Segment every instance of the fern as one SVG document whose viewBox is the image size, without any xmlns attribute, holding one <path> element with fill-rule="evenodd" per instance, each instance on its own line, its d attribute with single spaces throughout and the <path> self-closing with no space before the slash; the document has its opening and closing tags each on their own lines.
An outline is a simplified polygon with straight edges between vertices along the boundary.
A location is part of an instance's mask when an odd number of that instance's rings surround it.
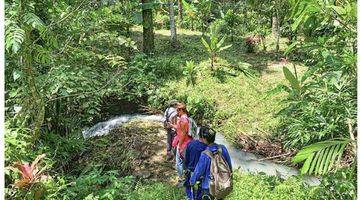
<svg viewBox="0 0 360 200">
<path fill-rule="evenodd" d="M 5 47 L 6 51 L 16 53 L 20 50 L 21 46 L 24 41 L 25 31 L 18 26 L 14 21 L 8 20 L 7 20 L 5 24 L 6 29 L 5 32 Z"/>
<path fill-rule="evenodd" d="M 45 30 L 45 26 L 43 22 L 38 16 L 33 13 L 26 13 L 23 18 L 24 22 L 28 25 L 35 29 L 39 30 L 41 32 Z"/>
<path fill-rule="evenodd" d="M 325 174 L 330 171 L 339 164 L 340 161 L 346 146 L 352 141 L 348 139 L 332 139 L 334 140 L 329 140 L 316 143 L 305 147 L 300 151 L 297 154 L 293 159 L 293 162 L 298 163 L 305 161 L 301 169 L 301 174 L 311 174 L 320 175 Z"/>
</svg>

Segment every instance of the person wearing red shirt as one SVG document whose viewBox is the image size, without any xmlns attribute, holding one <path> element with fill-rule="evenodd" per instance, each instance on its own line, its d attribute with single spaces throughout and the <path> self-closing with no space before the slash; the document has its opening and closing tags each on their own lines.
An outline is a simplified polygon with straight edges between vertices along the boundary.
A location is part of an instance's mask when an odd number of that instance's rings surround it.
<svg viewBox="0 0 360 200">
<path fill-rule="evenodd" d="M 189 130 L 189 121 L 186 106 L 184 103 L 179 103 L 177 106 L 178 119 L 176 124 L 171 124 L 170 126 L 176 129 L 176 134 L 177 132 L 176 138 L 177 136 L 176 141 L 178 141 L 176 153 L 176 167 L 179 178 L 179 182 L 180 184 L 183 180 L 183 165 L 184 151 L 187 145 L 192 139 L 188 134 Z"/>
</svg>

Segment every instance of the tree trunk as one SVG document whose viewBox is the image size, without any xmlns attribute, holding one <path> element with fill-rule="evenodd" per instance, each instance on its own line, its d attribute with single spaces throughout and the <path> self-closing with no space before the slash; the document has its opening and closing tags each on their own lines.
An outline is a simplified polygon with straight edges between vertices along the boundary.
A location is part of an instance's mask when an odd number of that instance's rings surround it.
<svg viewBox="0 0 360 200">
<path fill-rule="evenodd" d="M 183 22 L 183 9 L 182 0 L 178 0 L 178 13 L 179 23 L 179 27 L 181 27 Z"/>
<path fill-rule="evenodd" d="M 280 10 L 276 9 L 276 52 L 280 51 L 279 50 L 279 46 L 280 32 L 279 16 L 279 11 Z"/>
<path fill-rule="evenodd" d="M 277 35 L 277 30 L 278 22 L 276 14 L 276 10 L 273 14 L 272 19 L 272 34 L 275 39 Z"/>
<path fill-rule="evenodd" d="M 36 83 L 35 74 L 33 68 L 31 44 L 32 42 L 30 37 L 31 29 L 25 29 L 26 35 L 25 33 L 24 50 L 24 55 L 23 59 L 24 63 L 23 68 L 26 75 L 27 83 L 28 88 L 30 93 L 30 98 L 33 104 L 33 108 L 34 108 L 33 112 L 31 113 L 33 118 L 33 131 L 34 137 L 32 138 L 34 141 L 39 138 L 40 134 L 40 130 L 44 120 L 45 116 L 45 104 L 43 99 L 39 91 L 38 87 Z"/>
<path fill-rule="evenodd" d="M 213 53 L 211 56 L 211 71 L 215 70 L 214 69 L 215 56 Z"/>
<path fill-rule="evenodd" d="M 169 0 L 169 11 L 170 23 L 170 27 L 171 37 L 170 35 L 171 41 L 171 45 L 172 47 L 176 47 L 177 43 L 176 26 L 174 16 L 174 5 L 173 0 Z"/>
<path fill-rule="evenodd" d="M 153 19 L 152 10 L 151 8 L 149 9 L 144 9 L 142 10 L 143 24 L 143 52 L 148 55 L 150 55 L 152 52 L 153 54 L 154 46 L 154 38 L 153 23 Z M 149 3 L 151 3 L 151 0 L 141 0 L 142 4 Z"/>
</svg>

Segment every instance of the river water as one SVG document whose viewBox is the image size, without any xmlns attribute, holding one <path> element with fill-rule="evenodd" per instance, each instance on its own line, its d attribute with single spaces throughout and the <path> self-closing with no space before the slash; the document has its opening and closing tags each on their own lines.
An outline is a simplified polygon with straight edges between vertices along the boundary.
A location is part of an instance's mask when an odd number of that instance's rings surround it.
<svg viewBox="0 0 360 200">
<path fill-rule="evenodd" d="M 244 172 L 251 173 L 258 173 L 262 172 L 268 175 L 274 176 L 278 176 L 285 179 L 290 176 L 299 174 L 299 170 L 295 168 L 290 167 L 265 160 L 260 161 L 261 157 L 251 153 L 235 148 L 232 144 L 228 142 L 222 134 L 217 133 L 215 142 L 226 146 L 229 152 L 230 156 L 232 160 L 232 164 L 234 169 L 239 169 Z M 84 138 L 90 138 L 90 137 L 106 135 L 113 129 L 120 126 L 125 123 L 135 119 L 141 120 L 145 120 L 163 122 L 163 116 L 159 115 L 146 115 L 134 114 L 132 115 L 122 115 L 111 119 L 107 121 L 97 123 L 93 127 L 86 129 L 82 132 Z M 304 176 L 303 179 L 307 184 L 312 185 L 316 185 L 320 184 L 320 180 L 318 178 L 310 176 Z"/>
</svg>

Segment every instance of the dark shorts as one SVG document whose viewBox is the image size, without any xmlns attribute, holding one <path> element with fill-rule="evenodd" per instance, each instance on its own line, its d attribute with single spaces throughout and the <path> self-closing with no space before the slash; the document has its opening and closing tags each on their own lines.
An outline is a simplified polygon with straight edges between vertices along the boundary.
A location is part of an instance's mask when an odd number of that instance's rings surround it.
<svg viewBox="0 0 360 200">
<path fill-rule="evenodd" d="M 167 129 L 167 151 L 169 154 L 172 150 L 172 142 L 175 136 L 176 132 L 175 130 L 171 129 Z"/>
</svg>

